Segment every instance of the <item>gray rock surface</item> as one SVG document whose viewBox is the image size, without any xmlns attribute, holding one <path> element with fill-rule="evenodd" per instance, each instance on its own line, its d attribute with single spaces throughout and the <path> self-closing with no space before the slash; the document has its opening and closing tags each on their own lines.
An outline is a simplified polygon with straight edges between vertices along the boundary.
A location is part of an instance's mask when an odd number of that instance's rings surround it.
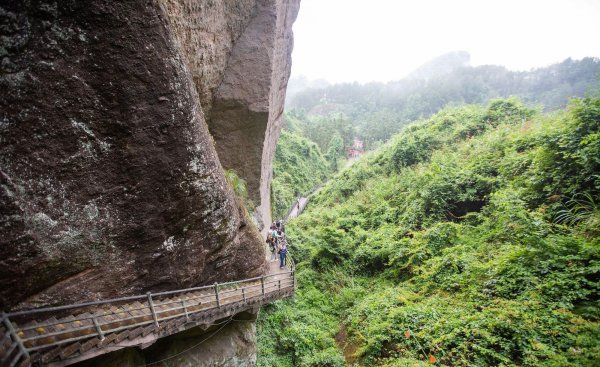
<svg viewBox="0 0 600 367">
<path fill-rule="evenodd" d="M 279 129 L 291 53 L 291 26 L 298 8 L 298 0 L 162 0 L 117 2 L 109 0 L 14 1 L 0 0 L 0 175 L 0 307 L 5 310 L 82 301 L 199 285 L 260 275 L 265 268 L 263 239 L 236 199 L 223 174 L 223 167 L 236 169 L 248 182 L 249 191 L 262 218 L 269 218 L 268 202 L 272 155 Z M 237 134 L 251 126 L 251 134 Z"/>
<path fill-rule="evenodd" d="M 177 334 L 172 337 L 161 340 L 144 352 L 146 363 L 163 360 L 164 362 L 155 365 L 162 367 L 173 365 L 184 367 L 209 366 L 220 367 L 251 367 L 256 365 L 256 315 L 248 313 L 237 314 L 231 321 L 224 320 L 222 325 L 217 325 L 205 331 L 198 329 L 192 329 L 186 332 Z"/>
<path fill-rule="evenodd" d="M 252 367 L 256 365 L 256 314 L 245 312 L 237 315 L 231 319 L 222 320 L 220 324 L 204 329 L 199 327 L 161 339 L 145 349 L 130 348 L 101 356 L 97 358 L 74 365 L 74 367 L 129 367 L 150 365 L 160 367 L 197 367 L 201 366 L 220 367 Z"/>
<path fill-rule="evenodd" d="M 224 167 L 234 169 L 246 181 L 250 198 L 256 205 L 255 216 L 261 224 L 267 224 L 271 222 L 270 201 L 270 188 L 272 176 L 272 161 L 281 128 L 286 88 L 291 66 L 291 53 L 293 41 L 291 29 L 299 8 L 299 0 L 257 0 L 256 10 L 245 31 L 235 43 L 223 80 L 216 92 L 209 125 L 211 133 L 215 139 L 217 151 Z"/>
</svg>

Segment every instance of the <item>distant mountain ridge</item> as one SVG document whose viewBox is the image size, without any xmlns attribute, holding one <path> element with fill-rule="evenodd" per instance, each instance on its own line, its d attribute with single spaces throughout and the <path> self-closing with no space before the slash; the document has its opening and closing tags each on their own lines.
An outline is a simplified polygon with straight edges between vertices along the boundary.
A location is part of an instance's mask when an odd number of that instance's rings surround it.
<svg viewBox="0 0 600 367">
<path fill-rule="evenodd" d="M 385 141 L 405 124 L 410 121 L 427 118 L 449 105 L 475 104 L 486 103 L 495 98 L 517 97 L 530 107 L 543 106 L 543 110 L 548 111 L 564 108 L 571 97 L 583 97 L 594 90 L 598 90 L 600 71 L 600 58 L 588 57 L 578 60 L 567 59 L 560 63 L 528 71 L 511 71 L 502 66 L 488 65 L 473 67 L 468 65 L 469 55 L 465 51 L 443 55 L 420 67 L 404 79 L 385 83 L 370 83 L 364 84 L 354 83 L 336 84 L 321 88 L 307 89 L 295 94 L 286 101 L 288 111 L 295 110 L 300 111 L 309 117 L 332 115 L 341 113 L 349 119 L 356 130 L 357 136 L 363 138 L 369 150 L 374 144 Z"/>
<path fill-rule="evenodd" d="M 459 68 L 470 66 L 470 54 L 465 51 L 454 51 L 439 56 L 420 66 L 408 75 L 408 79 L 423 79 L 428 80 L 428 79 L 444 75 L 452 72 Z"/>
<path fill-rule="evenodd" d="M 567 59 L 560 63 L 527 71 L 512 71 L 502 66 L 495 65 L 469 66 L 470 55 L 465 52 L 455 52 L 440 56 L 416 69 L 407 78 L 386 83 L 374 82 L 364 84 L 354 83 L 343 83 L 320 87 L 309 87 L 305 90 L 289 94 L 286 105 L 290 108 L 301 108 L 307 111 L 320 103 L 325 95 L 328 103 L 351 104 L 372 102 L 380 106 L 396 108 L 410 101 L 403 100 L 413 95 L 419 101 L 434 103 L 428 116 L 441 108 L 440 102 L 467 103 L 482 103 L 494 98 L 513 95 L 522 98 L 526 104 L 542 103 L 547 111 L 564 107 L 569 97 L 580 97 L 599 83 L 600 69 L 600 59 L 595 57 L 586 57 L 580 60 Z M 437 97 L 432 100 L 426 100 L 434 91 Z"/>
<path fill-rule="evenodd" d="M 290 78 L 287 85 L 286 96 L 287 96 L 286 101 L 288 101 L 292 98 L 298 93 L 308 89 L 314 89 L 325 88 L 332 84 L 324 79 L 309 79 L 302 75 L 302 76 Z"/>
</svg>

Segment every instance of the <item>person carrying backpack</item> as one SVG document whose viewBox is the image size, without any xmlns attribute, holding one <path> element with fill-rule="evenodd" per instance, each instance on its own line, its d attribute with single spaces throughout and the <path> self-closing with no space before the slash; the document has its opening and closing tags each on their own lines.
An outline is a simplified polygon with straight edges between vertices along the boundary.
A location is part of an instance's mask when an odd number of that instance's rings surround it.
<svg viewBox="0 0 600 367">
<path fill-rule="evenodd" d="M 271 252 L 271 256 L 270 261 L 272 262 L 277 260 L 277 233 L 273 224 L 268 231 L 267 240 L 268 245 L 269 243 L 269 248 Z"/>
<path fill-rule="evenodd" d="M 285 233 L 285 225 L 283 220 L 282 219 L 279 223 L 279 225 L 278 229 L 282 231 L 281 232 Z"/>
</svg>

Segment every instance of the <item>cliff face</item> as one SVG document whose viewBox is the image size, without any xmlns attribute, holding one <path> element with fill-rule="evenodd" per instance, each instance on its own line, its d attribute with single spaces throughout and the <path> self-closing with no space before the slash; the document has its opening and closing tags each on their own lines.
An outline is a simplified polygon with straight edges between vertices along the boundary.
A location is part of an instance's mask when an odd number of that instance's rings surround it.
<svg viewBox="0 0 600 367">
<path fill-rule="evenodd" d="M 217 151 L 223 166 L 237 170 L 247 181 L 249 197 L 257 204 L 255 214 L 261 224 L 269 224 L 271 220 L 270 203 L 270 188 L 272 176 L 272 162 L 277 140 L 280 134 L 285 98 L 285 90 L 290 73 L 292 38 L 291 26 L 296 17 L 300 1 L 284 1 L 258 0 L 256 13 L 245 31 L 235 45 L 222 82 L 216 92 L 209 128 L 215 139 Z"/>
<path fill-rule="evenodd" d="M 146 349 L 130 348 L 76 364 L 75 367 L 136 367 L 148 365 L 160 367 L 196 367 L 200 366 L 221 367 L 250 367 L 256 365 L 256 313 L 244 312 L 237 315 L 233 319 L 224 321 L 207 329 L 196 328 L 168 337 L 161 339 Z"/>
<path fill-rule="evenodd" d="M 205 117 L 215 142 L 221 163 L 226 169 L 233 169 L 246 180 L 249 197 L 256 204 L 254 215 L 261 225 L 271 222 L 270 201 L 271 164 L 280 130 L 287 83 L 290 71 L 293 40 L 291 28 L 299 9 L 299 0 L 242 0 L 234 2 L 202 2 L 190 0 L 162 0 L 171 26 L 181 47 L 200 97 Z"/>
<path fill-rule="evenodd" d="M 298 1 L 274 0 L 162 0 L 117 2 L 108 0 L 0 2 L 0 28 L 5 36 L 0 41 L 0 229 L 0 308 L 7 309 L 63 303 L 178 288 L 255 276 L 264 271 L 264 243 L 256 227 L 249 221 L 224 178 L 223 167 L 235 169 L 247 181 L 251 198 L 257 203 L 259 216 L 269 220 L 268 198 L 271 163 L 290 65 L 291 25 L 298 9 Z"/>
</svg>

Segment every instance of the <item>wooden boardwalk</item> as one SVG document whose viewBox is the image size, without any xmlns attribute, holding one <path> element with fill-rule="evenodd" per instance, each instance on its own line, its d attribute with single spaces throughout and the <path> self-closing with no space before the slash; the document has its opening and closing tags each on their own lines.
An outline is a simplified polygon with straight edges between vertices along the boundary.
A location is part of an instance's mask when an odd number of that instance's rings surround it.
<svg viewBox="0 0 600 367">
<path fill-rule="evenodd" d="M 137 346 L 144 348 L 160 338 L 198 326 L 207 328 L 217 321 L 246 310 L 256 309 L 275 300 L 292 296 L 295 289 L 294 265 L 289 255 L 285 270 L 280 270 L 277 263 L 271 262 L 269 274 L 261 277 L 208 286 L 88 303 L 0 314 L 0 367 L 24 367 L 33 365 L 56 366 L 65 366 L 123 348 Z"/>
</svg>

